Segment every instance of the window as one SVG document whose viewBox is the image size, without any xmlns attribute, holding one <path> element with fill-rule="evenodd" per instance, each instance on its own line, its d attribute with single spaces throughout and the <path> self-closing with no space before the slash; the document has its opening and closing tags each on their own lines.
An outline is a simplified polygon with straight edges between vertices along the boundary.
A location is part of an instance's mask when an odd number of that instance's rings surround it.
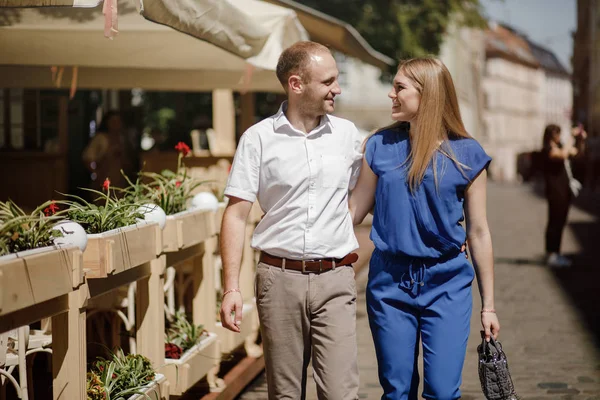
<svg viewBox="0 0 600 400">
<path fill-rule="evenodd" d="M 45 150 L 45 142 L 49 139 L 57 140 L 58 134 L 58 110 L 57 99 L 61 95 L 54 91 L 46 91 L 47 95 L 38 90 L 8 89 L 0 89 L 0 149 L 21 150 Z"/>
</svg>

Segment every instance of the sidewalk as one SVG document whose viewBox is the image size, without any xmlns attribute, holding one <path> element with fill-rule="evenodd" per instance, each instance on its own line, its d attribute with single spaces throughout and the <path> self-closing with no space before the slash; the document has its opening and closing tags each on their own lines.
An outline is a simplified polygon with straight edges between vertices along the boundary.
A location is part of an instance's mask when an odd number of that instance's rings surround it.
<svg viewBox="0 0 600 400">
<path fill-rule="evenodd" d="M 493 238 L 496 263 L 496 305 L 502 326 L 500 339 L 506 351 L 517 390 L 524 399 L 600 400 L 600 339 L 600 289 L 600 263 L 592 252 L 600 247 L 600 223 L 596 215 L 574 207 L 569 215 L 569 225 L 563 237 L 563 250 L 577 261 L 573 269 L 556 271 L 547 269 L 542 263 L 544 230 L 546 221 L 546 202 L 527 186 L 506 186 L 490 184 L 488 194 L 488 217 Z M 382 393 L 377 376 L 376 360 L 367 319 L 364 295 L 368 268 L 362 268 L 357 275 L 358 298 L 357 325 L 361 380 L 360 399 L 379 399 Z M 474 311 L 471 326 L 471 333 L 463 375 L 463 400 L 484 400 L 478 381 L 476 347 L 479 343 L 479 315 L 480 303 L 476 285 L 474 285 Z M 263 375 L 239 399 L 246 400 L 267 398 Z M 363 250 L 368 256 L 370 249 L 368 231 L 363 229 L 357 232 Z M 317 400 L 313 381 L 309 380 L 308 400 Z M 359 263 L 367 262 L 363 255 Z"/>
</svg>

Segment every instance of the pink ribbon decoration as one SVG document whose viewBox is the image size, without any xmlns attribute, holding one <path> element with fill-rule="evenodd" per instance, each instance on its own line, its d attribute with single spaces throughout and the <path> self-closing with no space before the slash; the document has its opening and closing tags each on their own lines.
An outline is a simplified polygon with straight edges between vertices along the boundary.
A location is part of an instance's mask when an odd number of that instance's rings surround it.
<svg viewBox="0 0 600 400">
<path fill-rule="evenodd" d="M 103 6 L 104 24 L 104 37 L 111 39 L 118 33 L 118 24 L 117 17 L 118 11 L 117 0 L 104 0 Z"/>
<path fill-rule="evenodd" d="M 246 63 L 244 74 L 242 77 L 241 82 L 240 94 L 246 94 L 250 89 L 251 83 L 255 68 L 254 65 L 250 64 L 251 63 Z"/>
</svg>

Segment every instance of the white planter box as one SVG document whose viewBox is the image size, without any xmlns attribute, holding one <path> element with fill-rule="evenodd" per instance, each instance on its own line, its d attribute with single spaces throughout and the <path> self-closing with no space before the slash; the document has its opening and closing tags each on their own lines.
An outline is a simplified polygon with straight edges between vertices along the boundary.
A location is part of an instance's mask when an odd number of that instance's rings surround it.
<svg viewBox="0 0 600 400">
<path fill-rule="evenodd" d="M 67 294 L 82 284 L 84 275 L 80 250 L 74 246 L 50 246 L 7 255 L 0 257 L 0 315 L 5 315 Z"/>
<path fill-rule="evenodd" d="M 169 400 L 169 382 L 164 375 L 157 373 L 153 382 L 148 385 L 146 389 L 141 391 L 145 394 L 152 400 Z M 137 394 L 128 398 L 128 400 L 147 400 L 147 397 Z"/>
<path fill-rule="evenodd" d="M 88 244 L 83 256 L 83 260 L 87 278 L 104 278 L 110 275 L 120 273 L 155 259 L 161 253 L 160 238 L 160 230 L 156 222 L 143 222 L 138 224 L 116 229 L 98 234 L 88 234 Z"/>
<path fill-rule="evenodd" d="M 163 252 L 173 252 L 193 246 L 202 242 L 214 235 L 216 232 L 214 221 L 214 217 L 215 213 L 209 210 L 187 210 L 176 214 L 167 216 L 166 225 L 162 232 Z"/>
<path fill-rule="evenodd" d="M 204 338 L 201 342 L 184 352 L 180 359 L 165 359 L 165 365 L 162 371 L 171 384 L 170 393 L 174 395 L 181 395 L 203 378 L 219 363 L 220 358 L 217 335 L 209 332 L 209 336 Z"/>
</svg>

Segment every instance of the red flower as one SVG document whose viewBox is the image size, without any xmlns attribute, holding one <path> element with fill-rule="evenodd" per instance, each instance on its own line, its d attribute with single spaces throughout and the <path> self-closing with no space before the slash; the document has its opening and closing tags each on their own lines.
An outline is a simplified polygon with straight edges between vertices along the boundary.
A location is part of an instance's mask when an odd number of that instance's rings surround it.
<svg viewBox="0 0 600 400">
<path fill-rule="evenodd" d="M 104 182 L 102 188 L 104 189 L 102 190 L 108 191 L 110 186 L 110 181 L 107 177 Z"/>
<path fill-rule="evenodd" d="M 183 142 L 179 142 L 175 147 L 176 150 L 184 156 L 186 156 L 189 152 L 190 154 L 190 149 L 188 145 Z"/>
<path fill-rule="evenodd" d="M 176 181 L 175 185 L 177 189 L 178 188 L 181 186 L 182 182 L 180 181 Z"/>
<path fill-rule="evenodd" d="M 181 357 L 182 351 L 181 347 L 178 346 L 172 343 L 165 343 L 165 358 L 175 359 L 179 359 Z"/>
<path fill-rule="evenodd" d="M 59 209 L 58 205 L 53 201 L 52 201 L 49 206 L 44 209 L 44 212 L 46 216 L 50 216 L 55 214 Z"/>
</svg>

